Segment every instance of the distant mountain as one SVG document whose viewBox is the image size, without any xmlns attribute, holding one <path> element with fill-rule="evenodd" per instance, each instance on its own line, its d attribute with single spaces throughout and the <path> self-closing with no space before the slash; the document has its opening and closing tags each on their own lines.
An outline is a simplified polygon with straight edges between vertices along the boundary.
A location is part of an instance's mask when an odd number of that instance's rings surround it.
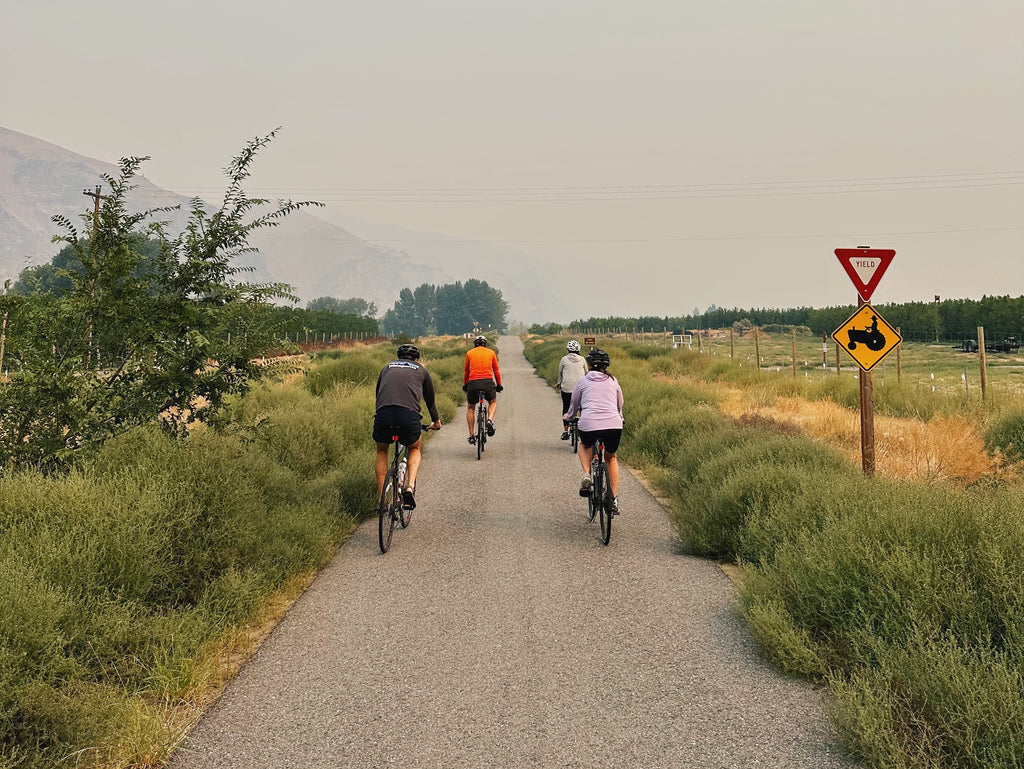
<svg viewBox="0 0 1024 769">
<path fill-rule="evenodd" d="M 481 265 L 523 262 L 507 256 L 498 257 L 499 247 L 474 242 L 475 257 L 459 258 L 467 249 L 435 249 L 418 247 L 414 254 L 366 241 L 347 229 L 304 211 L 286 217 L 279 226 L 258 231 L 250 240 L 260 253 L 248 255 L 244 264 L 253 267 L 252 280 L 286 282 L 293 286 L 302 303 L 319 296 L 360 297 L 376 303 L 381 312 L 392 306 L 401 288 L 478 278 L 501 290 L 511 306 L 510 317 L 528 322 L 543 320 L 544 290 L 529 269 L 479 269 Z M 50 219 L 61 213 L 77 223 L 91 209 L 92 200 L 82 194 L 101 183 L 100 174 L 119 175 L 118 165 L 89 158 L 27 135 L 0 127 L 0 280 L 16 277 L 24 267 L 48 262 L 60 248 L 51 239 L 60 232 Z M 172 216 L 159 216 L 170 220 L 172 229 L 183 227 L 190 199 L 153 185 L 145 176 L 138 176 L 128 201 L 137 210 L 181 204 L 183 210 Z M 428 236 L 407 237 L 421 247 Z"/>
<path fill-rule="evenodd" d="M 347 230 L 383 248 L 391 244 L 400 244 L 402 250 L 417 262 L 433 265 L 464 280 L 476 277 L 501 290 L 505 299 L 512 307 L 512 316 L 527 323 L 548 322 L 564 314 L 565 310 L 552 290 L 553 284 L 549 275 L 547 284 L 542 283 L 543 269 L 534 256 L 513 248 L 488 242 L 457 238 L 440 234 L 419 232 L 392 225 L 372 224 L 343 213 L 326 212 L 322 215 Z"/>
</svg>

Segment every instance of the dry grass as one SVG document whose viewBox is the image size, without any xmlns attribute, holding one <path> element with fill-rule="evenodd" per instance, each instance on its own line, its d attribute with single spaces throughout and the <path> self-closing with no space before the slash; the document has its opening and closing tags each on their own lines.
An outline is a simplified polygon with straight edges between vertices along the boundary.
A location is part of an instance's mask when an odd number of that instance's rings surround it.
<svg viewBox="0 0 1024 769">
<path fill-rule="evenodd" d="M 986 452 L 981 438 L 970 421 L 958 416 L 936 418 L 926 422 L 913 419 L 887 417 L 875 415 L 876 471 L 881 476 L 929 481 L 944 480 L 965 484 L 1008 471 Z M 860 414 L 829 401 L 811 401 L 795 397 L 766 397 L 765 393 L 722 387 L 724 394 L 721 409 L 725 415 L 747 422 L 759 419 L 795 426 L 804 434 L 832 445 L 857 465 L 861 463 Z"/>
</svg>

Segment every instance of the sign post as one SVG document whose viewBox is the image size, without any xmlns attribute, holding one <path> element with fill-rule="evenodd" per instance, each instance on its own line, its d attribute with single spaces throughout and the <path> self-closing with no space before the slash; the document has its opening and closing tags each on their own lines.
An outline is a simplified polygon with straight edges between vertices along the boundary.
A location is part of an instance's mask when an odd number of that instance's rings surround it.
<svg viewBox="0 0 1024 769">
<path fill-rule="evenodd" d="M 837 346 L 837 369 L 839 347 L 843 345 L 860 367 L 859 384 L 861 423 L 862 468 L 865 476 L 875 475 L 875 455 L 872 368 L 902 342 L 899 332 L 889 325 L 869 303 L 874 290 L 894 257 L 895 251 L 891 249 L 873 249 L 867 246 L 860 246 L 856 248 L 836 249 L 835 254 L 858 291 L 858 310 L 832 334 Z"/>
</svg>

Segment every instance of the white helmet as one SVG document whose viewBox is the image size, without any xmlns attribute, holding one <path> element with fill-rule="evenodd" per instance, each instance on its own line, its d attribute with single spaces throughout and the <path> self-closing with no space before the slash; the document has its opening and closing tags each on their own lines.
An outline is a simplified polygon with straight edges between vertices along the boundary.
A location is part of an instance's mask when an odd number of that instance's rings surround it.
<svg viewBox="0 0 1024 769">
<path fill-rule="evenodd" d="M 570 340 L 567 344 L 567 349 L 569 352 L 576 353 L 580 352 L 581 348 L 580 343 L 576 340 Z"/>
</svg>

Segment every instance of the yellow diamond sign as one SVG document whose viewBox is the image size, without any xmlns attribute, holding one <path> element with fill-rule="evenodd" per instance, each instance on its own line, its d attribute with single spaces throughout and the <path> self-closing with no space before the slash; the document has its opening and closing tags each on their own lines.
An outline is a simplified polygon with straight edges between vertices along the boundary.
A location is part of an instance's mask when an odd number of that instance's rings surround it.
<svg viewBox="0 0 1024 769">
<path fill-rule="evenodd" d="M 869 371 L 903 341 L 901 335 L 884 320 L 878 312 L 869 303 L 859 306 L 857 311 L 831 335 L 836 344 L 844 348 L 862 370 Z"/>
</svg>

